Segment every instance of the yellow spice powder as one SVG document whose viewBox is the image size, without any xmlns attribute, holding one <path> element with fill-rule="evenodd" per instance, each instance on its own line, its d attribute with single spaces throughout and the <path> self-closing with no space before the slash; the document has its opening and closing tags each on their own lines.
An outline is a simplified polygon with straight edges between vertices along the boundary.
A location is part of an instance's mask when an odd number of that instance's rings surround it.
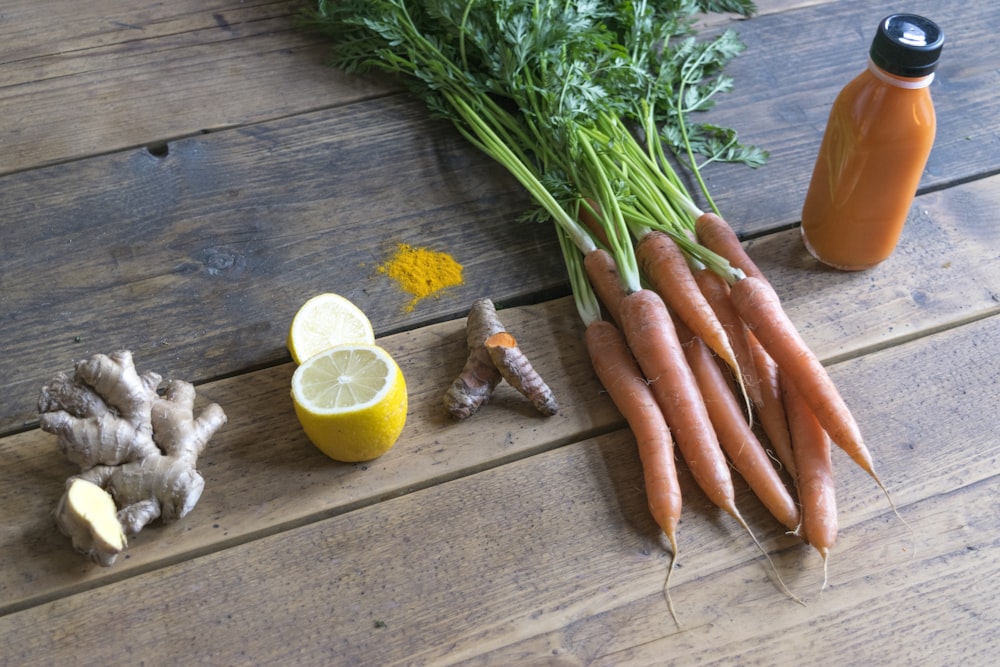
<svg viewBox="0 0 1000 667">
<path fill-rule="evenodd" d="M 378 267 L 378 271 L 394 279 L 403 290 L 413 297 L 406 307 L 407 312 L 412 311 L 417 302 L 446 288 L 463 284 L 462 265 L 455 261 L 449 254 L 412 246 L 408 244 L 399 243 L 395 252 L 385 263 Z"/>
</svg>

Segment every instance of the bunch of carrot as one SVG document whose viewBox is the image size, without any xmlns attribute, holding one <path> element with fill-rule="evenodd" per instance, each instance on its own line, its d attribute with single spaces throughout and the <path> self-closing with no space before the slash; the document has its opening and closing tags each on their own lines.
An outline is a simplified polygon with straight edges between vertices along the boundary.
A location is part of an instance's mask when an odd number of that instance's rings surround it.
<svg viewBox="0 0 1000 667">
<path fill-rule="evenodd" d="M 666 159 L 652 160 L 655 146 L 643 146 L 623 128 L 599 121 L 598 126 L 616 147 L 617 166 L 605 161 L 609 171 L 628 165 L 632 196 L 625 198 L 595 189 L 593 198 L 576 201 L 576 215 L 590 234 L 594 246 L 573 242 L 571 234 L 563 234 L 563 249 L 596 373 L 637 437 L 651 511 L 677 554 L 675 533 L 681 505 L 673 459 L 673 445 L 708 498 L 747 528 L 735 504 L 730 465 L 778 521 L 813 545 L 826 561 L 837 535 L 837 515 L 830 447 L 835 442 L 882 487 L 857 424 L 825 368 L 803 340 L 765 276 L 747 255 L 732 228 L 716 213 L 699 210 Z M 788 477 L 784 480 L 752 426 L 758 421 Z"/>
<path fill-rule="evenodd" d="M 743 47 L 729 31 L 703 43 L 692 36 L 692 11 L 753 12 L 750 0 L 696 0 L 689 2 L 530 0 L 320 0 L 312 22 L 335 39 L 334 61 L 349 72 L 379 68 L 405 77 L 436 114 L 451 119 L 460 133 L 520 180 L 558 232 L 595 370 L 635 434 L 641 456 L 650 508 L 677 556 L 676 533 L 681 507 L 673 444 L 706 496 L 750 531 L 736 507 L 730 464 L 784 527 L 799 533 L 826 558 L 836 536 L 836 513 L 829 445 L 834 441 L 874 477 L 872 462 L 853 417 L 825 370 L 791 323 L 769 283 L 748 258 L 730 227 L 717 213 L 698 208 L 671 165 L 685 160 L 710 203 L 695 157 L 759 164 L 762 154 L 737 142 L 733 131 L 689 122 L 688 114 L 710 108 L 713 95 L 731 86 L 720 70 Z M 787 485 L 751 426 L 758 420 L 789 477 Z"/>
<path fill-rule="evenodd" d="M 718 214 L 699 213 L 690 241 L 717 255 L 733 267 L 725 279 L 684 252 L 669 234 L 658 230 L 641 237 L 635 245 L 643 286 L 630 290 L 614 255 L 600 246 L 585 253 L 562 237 L 579 313 L 586 326 L 585 338 L 595 372 L 630 427 L 638 444 L 650 511 L 677 554 L 676 532 L 681 510 L 681 493 L 677 476 L 674 446 L 706 497 L 748 529 L 735 503 L 731 465 L 776 520 L 817 549 L 825 561 L 837 537 L 837 515 L 830 442 L 835 442 L 881 485 L 855 420 L 824 367 L 806 345 L 782 307 L 776 293 L 744 251 L 732 229 Z M 787 475 L 787 482 L 751 426 L 756 416 Z M 589 212 L 581 217 L 600 225 L 599 219 Z"/>
</svg>

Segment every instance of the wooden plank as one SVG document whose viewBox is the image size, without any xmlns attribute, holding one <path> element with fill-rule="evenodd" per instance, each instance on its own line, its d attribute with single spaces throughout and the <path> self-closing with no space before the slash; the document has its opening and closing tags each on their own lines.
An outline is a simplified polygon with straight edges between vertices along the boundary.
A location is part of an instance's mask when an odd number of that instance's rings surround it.
<svg viewBox="0 0 1000 667">
<path fill-rule="evenodd" d="M 54 76 L 79 72 L 73 54 L 102 47 L 117 46 L 175 35 L 217 29 L 218 35 L 201 34 L 205 41 L 224 39 L 223 32 L 240 30 L 245 24 L 289 16 L 291 8 L 286 2 L 261 2 L 250 4 L 228 0 L 176 0 L 170 3 L 142 5 L 114 0 L 96 0 L 83 6 L 70 0 L 47 0 L 40 2 L 25 0 L 8 0 L 4 6 L 5 48 L 0 57 L 1 64 L 22 62 L 61 55 L 66 56 L 59 71 L 44 70 Z M 55 16 L 72 17 L 72 21 L 54 21 Z"/>
<path fill-rule="evenodd" d="M 0 173 L 187 136 L 205 130 L 263 121 L 399 89 L 382 77 L 359 79 L 331 71 L 322 64 L 325 44 L 293 30 L 286 3 L 267 3 L 249 8 L 229 0 L 206 5 L 188 2 L 158 8 L 135 8 L 124 2 L 89 3 L 89 8 L 19 1 L 6 15 L 14 39 L 8 57 L 0 61 L 0 110 L 6 120 L 1 142 L 5 147 Z M 772 150 L 772 164 L 760 171 L 754 187 L 764 195 L 751 202 L 729 183 L 742 180 L 741 169 L 709 169 L 710 183 L 724 209 L 743 232 L 755 233 L 796 220 L 800 198 L 774 197 L 775 192 L 804 192 L 828 107 L 839 87 L 861 67 L 874 24 L 886 10 L 874 0 L 818 3 L 760 2 L 762 15 L 736 25 L 750 49 L 731 66 L 737 91 L 721 99 L 716 120 L 736 126 L 744 138 Z M 962 17 L 946 27 L 952 36 L 936 87 L 941 120 L 939 139 L 925 182 L 927 187 L 997 170 L 988 149 L 997 134 L 997 107 L 990 91 L 990 69 L 979 65 L 977 44 L 988 42 L 993 6 L 985 2 L 970 10 L 956 0 L 944 5 L 926 0 L 911 7 L 930 15 Z M 852 36 L 846 43 L 794 40 L 800 34 L 829 34 L 833 29 Z M 49 17 L 69 12 L 75 18 L 52 33 Z M 705 27 L 712 30 L 722 19 L 714 17 Z"/>
<path fill-rule="evenodd" d="M 255 123 L 322 107 L 345 104 L 400 89 L 387 78 L 349 76 L 326 66 L 327 43 L 292 26 L 297 8 L 286 2 L 247 3 L 225 0 L 207 3 L 188 1 L 147 6 L 118 0 L 87 3 L 18 1 L 4 8 L 5 41 L 0 60 L 0 147 L 0 174 L 151 144 L 212 130 Z M 71 21 L 53 20 L 57 16 L 73 16 Z"/>
<path fill-rule="evenodd" d="M 379 339 L 400 363 L 408 384 L 409 410 L 407 425 L 396 448 L 374 462 L 362 465 L 338 464 L 326 458 L 306 440 L 294 416 L 288 395 L 292 363 L 198 387 L 202 402 L 219 402 L 230 421 L 214 438 L 197 466 L 206 479 L 206 490 L 195 513 L 173 526 L 148 528 L 132 542 L 127 557 L 108 570 L 88 563 L 76 554 L 54 526 L 51 515 L 67 477 L 76 471 L 56 450 L 54 437 L 35 429 L 0 440 L 0 578 L 0 612 L 171 562 L 208 550 L 348 510 L 561 445 L 587 435 L 620 427 L 621 419 L 594 378 L 583 347 L 581 326 L 570 299 L 500 312 L 507 328 L 515 334 L 561 402 L 561 413 L 546 420 L 519 394 L 504 383 L 484 410 L 465 422 L 451 422 L 440 403 L 445 391 L 462 367 L 465 354 L 464 320 L 451 321 Z"/>
<path fill-rule="evenodd" d="M 699 664 L 763 666 L 807 661 L 820 665 L 853 664 L 906 665 L 956 663 L 985 667 L 996 662 L 990 643 L 999 620 L 996 590 L 987 586 L 955 605 L 956 591 L 976 591 L 976 583 L 1000 575 L 996 560 L 989 555 L 1000 545 L 994 519 L 966 521 L 967 507 L 989 506 L 994 479 L 957 490 L 944 510 L 934 498 L 909 507 L 907 517 L 948 534 L 921 541 L 913 554 L 903 553 L 899 545 L 906 540 L 885 516 L 851 525 L 839 544 L 843 557 L 861 561 L 836 584 L 817 594 L 817 582 L 812 580 L 806 609 L 782 600 L 769 600 L 756 589 L 763 585 L 759 563 L 745 563 L 722 569 L 701 568 L 706 577 L 675 587 L 674 598 L 699 607 L 687 615 L 684 628 L 678 632 L 664 616 L 662 598 L 653 591 L 639 599 L 543 633 L 462 661 L 462 665 L 530 664 L 548 654 L 560 656 L 566 663 L 607 667 L 619 665 L 684 665 L 690 656 L 698 656 Z M 500 645 L 513 632 L 496 640 Z"/>
<path fill-rule="evenodd" d="M 78 358 L 127 346 L 149 367 L 193 382 L 288 360 L 283 340 L 297 306 L 316 293 L 333 290 L 351 298 L 368 313 L 380 334 L 464 315 L 474 299 L 487 294 L 500 303 L 538 297 L 565 284 L 565 274 L 550 225 L 519 224 L 517 217 L 529 206 L 524 191 L 491 160 L 469 149 L 446 122 L 429 120 L 418 104 L 396 96 L 240 130 L 173 141 L 165 158 L 139 150 L 7 176 L 1 184 L 0 219 L 5 221 L 0 257 L 0 320 L 7 354 L 3 355 L 0 430 L 15 428 L 32 419 L 37 390 L 52 374 Z M 376 268 L 393 253 L 398 242 L 449 252 L 464 266 L 465 284 L 406 312 L 410 297 Z"/>
<path fill-rule="evenodd" d="M 351 77 L 324 66 L 329 43 L 293 28 L 295 12 L 311 3 L 264 2 L 250 5 L 232 0 L 198 2 L 191 0 L 140 6 L 121 0 L 90 2 L 10 0 L 3 9 L 4 48 L 0 55 L 0 115 L 6 120 L 0 130 L 0 174 L 141 146 L 217 129 L 255 123 L 384 94 L 401 87 L 385 76 Z M 702 26 L 709 30 L 728 19 L 713 15 Z M 760 4 L 785 9 L 785 0 L 771 0 Z M 52 16 L 72 16 L 72 21 L 53 21 Z"/>
<path fill-rule="evenodd" d="M 876 657 L 882 665 L 914 664 L 953 654 L 974 665 L 989 664 L 988 646 L 997 622 L 997 591 L 973 584 L 1000 573 L 990 554 L 1000 543 L 1000 524 L 990 506 L 1000 466 L 984 414 L 993 414 L 1000 381 L 1000 328 L 995 317 L 834 366 L 834 377 L 850 397 L 866 396 L 858 411 L 902 514 L 913 530 L 909 532 L 865 474 L 837 455 L 842 532 L 830 564 L 831 587 L 820 594 L 821 569 L 817 555 L 776 528 L 761 526 L 760 509 L 739 498 L 784 579 L 809 604 L 803 608 L 785 597 L 744 535 L 691 494 L 681 530 L 682 555 L 672 591 L 685 627 L 675 628 L 666 611 L 661 590 L 667 560 L 645 508 L 638 461 L 625 431 L 567 446 L 507 465 L 1 617 L 0 628 L 10 662 L 55 661 L 72 653 L 109 661 L 134 652 L 171 662 L 199 659 L 213 662 L 315 660 L 338 664 L 417 662 L 423 663 L 518 664 L 547 659 L 559 664 L 650 664 L 672 655 L 697 655 L 708 661 L 768 664 L 788 656 L 826 662 L 834 645 L 839 659 L 851 664 Z M 108 642 L 101 632 L 113 626 L 120 641 Z M 960 610 L 952 604 L 954 590 L 965 590 Z M 59 628 L 55 634 L 32 632 L 39 627 Z M 166 625 L 163 612 L 178 609 Z"/>
<path fill-rule="evenodd" d="M 155 555 L 141 550 L 141 540 L 126 567 L 144 568 L 157 561 L 201 548 L 218 538 L 215 516 L 227 516 L 226 539 L 236 540 L 283 525 L 298 523 L 317 513 L 337 512 L 446 477 L 462 474 L 577 439 L 594 430 L 611 428 L 619 419 L 599 393 L 582 348 L 578 319 L 569 299 L 505 311 L 511 329 L 520 335 L 559 395 L 564 410 L 555 421 L 524 420 L 524 412 L 493 414 L 464 425 L 449 425 L 437 411 L 440 394 L 461 366 L 463 353 L 461 321 L 455 320 L 382 339 L 399 357 L 410 380 L 411 415 L 403 441 L 416 460 L 399 452 L 378 461 L 379 476 L 356 489 L 348 467 L 302 480 L 301 474 L 324 460 L 304 443 L 288 404 L 274 400 L 287 392 L 290 364 L 206 385 L 202 390 L 230 412 L 230 425 L 220 434 L 204 462 L 212 468 L 220 497 L 207 492 L 199 517 L 158 535 Z M 756 262 L 774 279 L 790 314 L 817 353 L 828 361 L 852 357 L 958 323 L 1000 311 L 995 295 L 1000 293 L 1000 262 L 996 261 L 1000 232 L 973 213 L 995 207 L 1000 191 L 989 179 L 921 198 L 921 215 L 912 221 L 900 252 L 887 265 L 863 274 L 846 274 L 822 270 L 804 256 L 795 229 L 747 244 Z M 7 471 L 9 498 L 0 504 L 10 511 L 9 531 L 40 536 L 38 543 L 10 540 L 5 560 L 32 568 L 31 573 L 9 573 L 7 596 L 11 603 L 46 595 L 69 584 L 65 573 L 89 572 L 84 580 L 90 583 L 108 574 L 78 562 L 61 537 L 52 533 L 47 511 L 56 501 L 70 470 L 52 448 L 48 435 L 33 430 L 3 441 L 0 470 Z M 144 354 L 137 355 L 139 367 L 158 369 Z M 500 451 L 473 443 L 507 443 Z M 848 397 L 851 407 L 863 405 L 866 397 Z M 229 498 L 246 499 L 247 507 L 232 507 Z M 249 508 L 271 507 L 264 517 Z M 366 287 L 356 293 L 371 296 L 375 289 Z M 48 495 L 38 496 L 34 488 L 47 488 Z M 468 440 L 469 446 L 440 445 Z M 246 458 L 259 475 L 247 472 Z M 280 346 L 283 331 L 270 344 Z M 307 457 L 302 466 L 287 464 Z M 288 497 L 289 487 L 301 490 Z M 34 401 L 34 390 L 23 398 Z"/>
<path fill-rule="evenodd" d="M 733 13 L 711 13 L 698 16 L 693 27 L 700 33 L 711 34 L 721 29 L 730 28 L 739 29 L 740 24 L 748 20 L 740 15 Z M 772 14 L 791 11 L 807 7 L 835 2 L 840 0 L 760 0 L 755 2 L 756 12 L 751 18 Z"/>
<path fill-rule="evenodd" d="M 292 314 L 305 299 L 321 291 L 339 291 L 358 302 L 382 334 L 462 316 L 476 296 L 489 296 L 501 303 L 535 300 L 568 291 L 557 244 L 548 226 L 519 224 L 514 218 L 530 205 L 521 190 L 497 165 L 466 148 L 446 124 L 427 121 L 416 103 L 392 97 L 243 130 L 175 141 L 165 159 L 136 151 L 6 177 L 0 219 L 19 222 L 8 226 L 0 252 L 0 317 L 7 353 L 0 358 L 0 434 L 33 423 L 36 393 L 47 379 L 76 359 L 126 346 L 150 369 L 197 382 L 288 360 L 284 339 Z M 821 269 L 804 251 L 795 230 L 754 241 L 749 250 L 778 287 L 793 318 L 814 347 L 825 356 L 845 356 L 960 319 L 979 317 L 997 308 L 1000 231 L 980 214 L 1000 206 L 1000 177 L 921 197 L 896 256 L 871 272 L 848 274 Z M 466 284 L 404 312 L 408 297 L 376 269 L 400 241 L 450 252 L 464 265 Z M 326 185 L 310 180 L 322 164 Z"/>
<path fill-rule="evenodd" d="M 285 18 L 299 9 L 286 2 L 261 2 L 249 5 L 231 0 L 176 0 L 170 3 L 141 6 L 117 0 L 95 0 L 82 7 L 72 0 L 47 0 L 40 2 L 25 0 L 7 0 L 4 7 L 5 35 L 5 49 L 0 55 L 0 64 L 83 51 L 100 47 L 216 28 L 231 31 L 239 30 L 243 24 L 276 18 Z M 775 13 L 834 0 L 762 0 L 756 3 L 760 14 Z M 710 14 L 698 24 L 707 27 L 730 23 L 734 18 L 728 15 Z M 72 16 L 73 21 L 53 21 L 52 16 Z M 315 3 L 300 3 L 301 8 Z"/>
</svg>

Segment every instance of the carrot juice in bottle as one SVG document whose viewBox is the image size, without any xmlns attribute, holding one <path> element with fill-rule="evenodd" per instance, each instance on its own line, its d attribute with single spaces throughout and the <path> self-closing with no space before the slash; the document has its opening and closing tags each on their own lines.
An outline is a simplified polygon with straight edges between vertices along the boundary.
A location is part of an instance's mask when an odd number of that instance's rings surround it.
<svg viewBox="0 0 1000 667">
<path fill-rule="evenodd" d="M 936 119 L 929 90 L 943 45 L 943 33 L 931 20 L 912 14 L 892 14 L 879 24 L 870 49 L 867 69 L 845 86 L 833 103 L 803 207 L 801 230 L 806 249 L 819 261 L 839 269 L 858 270 L 872 267 L 891 255 L 899 239 L 935 137 Z"/>
</svg>

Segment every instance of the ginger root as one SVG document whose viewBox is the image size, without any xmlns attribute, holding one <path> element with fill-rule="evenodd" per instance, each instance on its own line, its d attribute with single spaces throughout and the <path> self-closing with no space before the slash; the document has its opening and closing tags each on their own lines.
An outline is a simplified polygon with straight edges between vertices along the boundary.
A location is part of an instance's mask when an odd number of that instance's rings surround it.
<svg viewBox="0 0 1000 667">
<path fill-rule="evenodd" d="M 474 302 L 467 319 L 466 330 L 469 353 L 462 371 L 449 388 L 444 397 L 444 405 L 452 417 L 459 420 L 469 417 L 488 401 L 496 387 L 504 379 L 530 400 L 540 413 L 549 416 L 557 413 L 558 405 L 550 389 L 532 366 L 512 335 L 506 331 L 497 314 L 493 302 L 487 298 L 481 298 Z"/>
<path fill-rule="evenodd" d="M 61 372 L 42 388 L 38 405 L 41 429 L 58 436 L 57 443 L 64 455 L 82 470 L 68 480 L 65 492 L 56 509 L 56 524 L 72 541 L 75 548 L 103 566 L 110 566 L 127 545 L 125 537 L 137 535 L 148 523 L 158 518 L 167 523 L 184 517 L 196 506 L 204 488 L 204 480 L 195 468 L 197 459 L 211 437 L 227 420 L 218 404 L 208 405 L 196 419 L 193 413 L 195 390 L 191 384 L 178 380 L 169 381 L 162 396 L 158 391 L 162 377 L 155 373 L 137 374 L 130 351 L 121 351 L 106 355 L 96 355 L 77 364 L 73 375 Z M 121 536 L 118 540 L 108 514 L 112 507 Z"/>
</svg>

